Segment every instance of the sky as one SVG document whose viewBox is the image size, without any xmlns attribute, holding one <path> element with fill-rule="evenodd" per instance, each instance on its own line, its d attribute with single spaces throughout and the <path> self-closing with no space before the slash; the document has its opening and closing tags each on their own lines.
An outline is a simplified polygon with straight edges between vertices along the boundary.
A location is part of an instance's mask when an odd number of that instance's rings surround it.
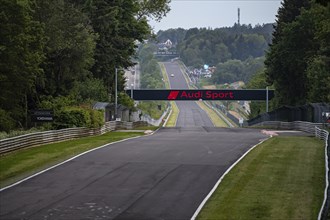
<svg viewBox="0 0 330 220">
<path fill-rule="evenodd" d="M 274 23 L 278 9 L 281 5 L 281 0 L 204 0 L 172 0 L 170 4 L 171 10 L 160 22 L 150 21 L 149 23 L 156 33 L 158 30 L 166 30 L 172 28 L 178 28 L 180 27 L 186 29 L 197 27 L 198 28 L 207 28 L 230 27 L 237 23 L 238 17 L 238 8 L 240 8 L 240 24 L 250 24 L 254 26 L 257 24 Z"/>
</svg>

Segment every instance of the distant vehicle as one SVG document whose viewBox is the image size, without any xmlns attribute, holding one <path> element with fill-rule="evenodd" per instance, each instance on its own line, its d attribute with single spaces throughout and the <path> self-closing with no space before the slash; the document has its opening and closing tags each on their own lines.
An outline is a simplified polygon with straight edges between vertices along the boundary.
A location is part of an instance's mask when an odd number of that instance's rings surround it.
<svg viewBox="0 0 330 220">
<path fill-rule="evenodd" d="M 174 77 L 174 74 L 169 75 L 172 77 Z"/>
</svg>

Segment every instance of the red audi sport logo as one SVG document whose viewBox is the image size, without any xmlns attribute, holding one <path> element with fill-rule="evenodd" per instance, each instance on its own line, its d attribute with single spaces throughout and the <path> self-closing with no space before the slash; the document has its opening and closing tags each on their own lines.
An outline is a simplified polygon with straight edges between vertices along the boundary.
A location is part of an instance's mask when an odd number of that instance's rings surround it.
<svg viewBox="0 0 330 220">
<path fill-rule="evenodd" d="M 167 99 L 170 100 L 176 100 L 178 96 L 180 91 L 171 91 L 170 94 L 169 94 Z"/>
</svg>

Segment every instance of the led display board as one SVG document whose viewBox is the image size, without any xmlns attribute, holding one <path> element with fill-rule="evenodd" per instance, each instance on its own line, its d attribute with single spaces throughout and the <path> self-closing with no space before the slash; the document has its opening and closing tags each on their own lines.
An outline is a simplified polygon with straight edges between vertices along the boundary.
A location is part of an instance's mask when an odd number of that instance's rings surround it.
<svg viewBox="0 0 330 220">
<path fill-rule="evenodd" d="M 274 97 L 274 90 L 256 90 L 249 89 L 243 90 L 179 90 L 174 89 L 170 90 L 127 90 L 126 93 L 135 100 L 166 100 L 185 101 L 208 100 L 240 100 L 244 101 L 253 100 L 267 100 L 267 92 L 268 91 L 268 101 Z M 134 94 L 131 96 L 131 92 Z"/>
</svg>

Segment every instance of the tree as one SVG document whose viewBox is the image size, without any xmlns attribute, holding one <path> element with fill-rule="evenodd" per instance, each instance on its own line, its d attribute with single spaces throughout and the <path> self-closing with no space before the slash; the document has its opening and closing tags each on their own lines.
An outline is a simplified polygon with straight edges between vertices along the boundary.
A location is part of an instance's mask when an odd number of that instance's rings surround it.
<svg viewBox="0 0 330 220">
<path fill-rule="evenodd" d="M 93 31 L 91 25 L 90 27 L 88 17 L 73 5 L 62 0 L 56 1 L 49 1 L 39 0 L 36 16 L 40 21 L 44 23 L 45 30 L 45 34 L 47 38 L 46 50 L 45 51 L 47 60 L 43 65 L 45 75 L 39 78 L 39 82 L 37 86 L 39 94 L 51 95 L 55 96 L 62 95 L 68 95 L 73 87 L 75 81 L 83 81 L 87 76 L 90 73 L 89 70 L 94 63 L 94 53 L 97 36 Z"/>
<path fill-rule="evenodd" d="M 231 58 L 231 54 L 230 54 L 227 46 L 222 43 L 215 45 L 215 50 L 214 55 L 215 59 L 214 62 L 225 62 L 229 59 Z"/>
<path fill-rule="evenodd" d="M 264 69 L 260 69 L 251 79 L 247 85 L 247 88 L 250 89 L 257 89 L 266 88 L 268 85 L 266 80 L 267 78 Z M 265 112 L 266 112 L 266 103 L 263 101 L 252 101 L 250 104 L 250 111 L 249 118 L 251 119 Z"/>
<path fill-rule="evenodd" d="M 308 18 L 313 18 L 318 22 L 315 22 L 316 32 L 315 30 L 314 41 L 319 42 L 319 47 L 316 53 L 316 55 L 309 59 L 308 64 L 307 71 L 306 69 L 308 84 L 308 102 L 323 102 L 330 103 L 330 73 L 330 48 L 329 44 L 330 40 L 330 3 L 324 4 L 325 2 L 320 1 L 321 5 L 315 4 L 310 11 L 304 13 L 304 16 Z"/>
<path fill-rule="evenodd" d="M 137 19 L 138 20 L 145 19 L 143 18 L 148 17 L 157 21 L 159 21 L 170 11 L 170 7 L 169 6 L 170 0 L 141 0 L 137 1 L 139 5 L 138 4 L 139 7 Z"/>
<path fill-rule="evenodd" d="M 216 66 L 216 70 L 212 77 L 213 82 L 218 84 L 223 83 L 231 83 L 242 79 L 244 72 L 244 63 L 239 60 L 230 60 L 224 63 L 220 63 Z"/>
<path fill-rule="evenodd" d="M 138 20 L 137 17 L 139 10 L 139 4 L 132 0 L 107 1 L 105 0 L 96 0 L 94 1 L 89 1 L 85 8 L 85 10 L 89 17 L 94 30 L 98 35 L 98 36 L 95 54 L 95 63 L 91 70 L 95 78 L 102 79 L 109 90 L 108 92 L 114 95 L 114 82 L 115 68 L 126 68 L 133 65 L 132 58 L 136 51 L 137 46 L 136 46 L 135 41 L 142 41 L 149 35 L 149 27 L 146 18 L 142 17 Z M 118 90 L 121 91 L 124 89 L 124 79 L 122 72 L 118 72 Z"/>
<path fill-rule="evenodd" d="M 34 93 L 34 86 L 37 77 L 43 74 L 43 72 L 40 66 L 44 59 L 44 55 L 43 51 L 45 39 L 44 38 L 42 26 L 39 22 L 33 20 L 32 2 L 28 1 L 2 0 L 0 2 L 0 40 L 0 109 L 9 112 L 5 115 L 9 121 L 10 117 L 15 121 L 25 125 L 27 113 L 28 101 Z"/>
<path fill-rule="evenodd" d="M 107 88 L 104 85 L 103 81 L 99 79 L 91 78 L 87 78 L 86 80 L 82 81 L 77 81 L 74 83 L 74 87 L 71 92 L 71 93 L 75 98 L 77 102 L 78 103 L 82 103 L 90 101 L 94 101 L 105 102 L 109 101 L 109 97 L 107 92 Z"/>
<path fill-rule="evenodd" d="M 266 73 L 268 83 L 273 84 L 275 88 L 275 98 L 276 106 L 287 105 L 299 105 L 304 104 L 308 101 L 314 102 L 321 99 L 315 98 L 315 94 L 328 94 L 326 83 L 327 61 L 329 54 L 323 53 L 324 49 L 328 46 L 322 47 L 327 44 L 328 37 L 323 38 L 318 36 L 329 36 L 329 30 L 324 22 L 329 21 L 329 6 L 325 7 L 315 3 L 311 4 L 307 1 L 291 1 L 290 4 L 285 0 L 278 17 L 278 24 L 274 36 L 274 40 L 267 55 L 265 63 L 267 68 Z M 321 95 L 324 101 L 328 100 L 327 95 Z"/>
</svg>

